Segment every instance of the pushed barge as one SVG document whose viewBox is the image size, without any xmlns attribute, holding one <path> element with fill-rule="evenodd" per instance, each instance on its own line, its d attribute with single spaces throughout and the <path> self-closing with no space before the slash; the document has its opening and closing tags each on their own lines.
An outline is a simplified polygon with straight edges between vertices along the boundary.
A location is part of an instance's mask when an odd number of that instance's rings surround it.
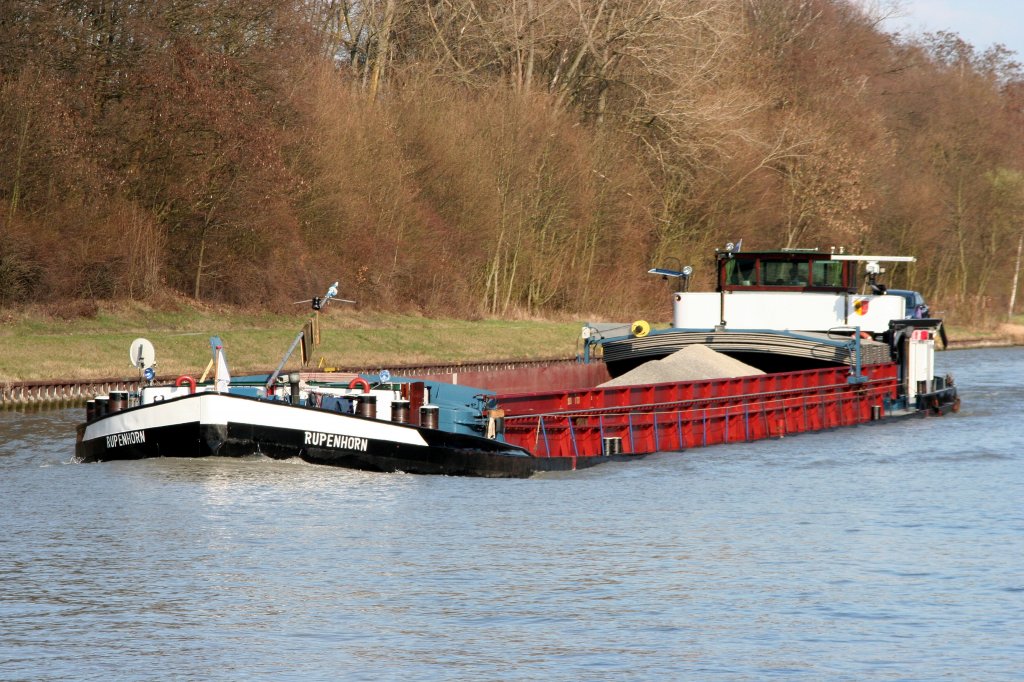
<svg viewBox="0 0 1024 682">
<path fill-rule="evenodd" d="M 255 454 L 372 471 L 499 477 L 527 477 L 537 472 L 573 470 L 657 452 L 771 438 L 908 416 L 944 414 L 960 406 L 952 377 L 934 375 L 935 342 L 944 336 L 941 319 L 914 317 L 902 297 L 888 294 L 877 280 L 882 263 L 911 259 L 801 251 L 741 253 L 731 247 L 716 253 L 718 284 L 716 292 L 688 292 L 691 269 L 651 271 L 675 280 L 673 326 L 654 331 L 645 323 L 583 326 L 583 354 L 574 361 L 529 363 L 524 367 L 457 367 L 435 372 L 383 371 L 378 374 L 279 372 L 299 342 L 307 355 L 317 334 L 315 311 L 274 374 L 231 378 L 220 339 L 211 339 L 210 381 L 181 377 L 171 386 L 147 385 L 136 394 L 116 393 L 89 402 L 86 422 L 78 427 L 76 458 L 86 462 L 153 457 L 247 456 Z M 602 386 L 614 376 L 697 344 L 748 363 L 758 375 Z M 152 378 L 153 351 L 142 339 L 133 342 L 132 362 Z M 857 294 L 859 262 L 865 264 L 868 293 Z M 312 300 L 316 312 L 337 293 L 333 286 L 325 297 Z"/>
</svg>

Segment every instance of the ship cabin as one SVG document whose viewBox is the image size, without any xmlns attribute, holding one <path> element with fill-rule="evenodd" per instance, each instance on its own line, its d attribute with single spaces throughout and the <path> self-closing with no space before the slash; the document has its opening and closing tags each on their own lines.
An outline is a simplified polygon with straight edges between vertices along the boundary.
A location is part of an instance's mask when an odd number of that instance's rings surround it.
<svg viewBox="0 0 1024 682">
<path fill-rule="evenodd" d="M 717 267 L 717 292 L 752 291 L 774 291 L 854 293 L 857 287 L 857 264 L 855 259 L 846 260 L 842 255 L 823 252 L 813 249 L 788 249 L 790 250 L 752 252 L 716 251 Z"/>
</svg>

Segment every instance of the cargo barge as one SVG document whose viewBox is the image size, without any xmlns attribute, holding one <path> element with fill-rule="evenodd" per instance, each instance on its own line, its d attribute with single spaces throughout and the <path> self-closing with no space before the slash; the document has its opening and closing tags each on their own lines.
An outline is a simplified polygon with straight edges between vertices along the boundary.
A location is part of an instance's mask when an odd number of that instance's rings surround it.
<svg viewBox="0 0 1024 682">
<path fill-rule="evenodd" d="M 201 380 L 181 377 L 171 386 L 146 385 L 136 393 L 116 392 L 89 402 L 86 422 L 79 426 L 75 457 L 84 462 L 145 458 L 262 455 L 372 471 L 523 478 L 539 472 L 572 470 L 652 453 L 771 438 L 911 416 L 941 415 L 958 409 L 959 397 L 951 376 L 934 374 L 935 341 L 944 337 L 942 323 L 879 284 L 883 264 L 911 259 L 804 251 L 750 252 L 727 248 L 716 252 L 717 286 L 714 292 L 688 292 L 692 268 L 651 270 L 675 282 L 673 325 L 655 331 L 645 322 L 583 325 L 583 351 L 575 361 L 516 369 L 449 371 L 407 376 L 280 371 L 298 344 L 308 356 L 318 334 L 315 315 L 336 295 L 336 286 L 313 301 L 314 313 L 274 374 L 232 378 L 220 339 L 211 338 L 211 363 Z M 741 375 L 693 377 L 696 349 L 712 360 L 719 356 L 741 364 Z M 151 371 L 154 351 L 141 339 L 132 343 L 132 361 L 142 371 Z M 657 365 L 684 370 L 680 376 L 650 374 Z M 864 293 L 856 292 L 864 264 Z"/>
</svg>

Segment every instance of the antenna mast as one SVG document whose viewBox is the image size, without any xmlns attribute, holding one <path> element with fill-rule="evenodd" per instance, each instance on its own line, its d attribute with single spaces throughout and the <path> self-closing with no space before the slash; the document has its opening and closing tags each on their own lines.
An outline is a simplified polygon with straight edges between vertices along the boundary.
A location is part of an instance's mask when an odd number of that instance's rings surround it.
<svg viewBox="0 0 1024 682">
<path fill-rule="evenodd" d="M 301 303 L 310 302 L 313 311 L 291 344 L 281 362 L 270 377 L 265 386 L 268 393 L 270 392 L 282 370 L 297 346 L 308 332 L 310 321 L 317 319 L 320 310 L 333 300 L 348 303 L 355 303 L 355 301 L 346 299 L 337 299 L 339 281 L 336 281 L 329 287 L 324 296 L 296 302 Z"/>
</svg>

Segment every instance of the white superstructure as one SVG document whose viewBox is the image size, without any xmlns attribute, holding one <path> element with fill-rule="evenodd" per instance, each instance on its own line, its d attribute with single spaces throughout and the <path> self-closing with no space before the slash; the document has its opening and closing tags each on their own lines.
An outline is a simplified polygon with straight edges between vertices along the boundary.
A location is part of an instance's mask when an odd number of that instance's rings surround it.
<svg viewBox="0 0 1024 682">
<path fill-rule="evenodd" d="M 905 300 L 899 296 L 839 294 L 830 292 L 736 291 L 722 292 L 678 292 L 674 294 L 673 309 L 673 326 L 682 329 L 712 329 L 718 327 L 728 330 L 762 330 L 811 331 L 825 332 L 838 327 L 857 327 L 869 333 L 881 333 L 887 330 L 890 321 L 904 317 Z"/>
</svg>

